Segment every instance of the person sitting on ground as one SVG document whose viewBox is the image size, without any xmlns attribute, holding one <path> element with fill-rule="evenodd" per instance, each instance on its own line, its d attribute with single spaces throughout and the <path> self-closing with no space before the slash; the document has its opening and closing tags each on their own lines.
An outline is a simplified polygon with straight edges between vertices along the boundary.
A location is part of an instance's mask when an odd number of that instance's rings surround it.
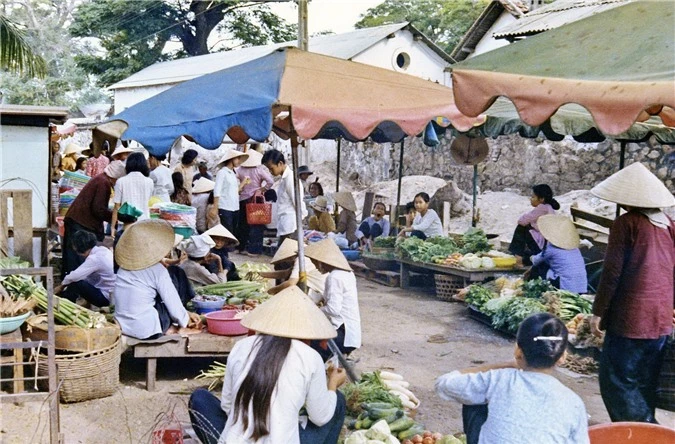
<svg viewBox="0 0 675 444">
<path fill-rule="evenodd" d="M 151 169 L 149 177 L 153 180 L 154 187 L 152 195 L 157 197 L 164 202 L 171 202 L 170 196 L 174 192 L 174 188 L 171 170 L 161 163 L 166 159 L 166 155 L 156 155 L 150 154 L 148 160 L 149 169 Z"/>
<path fill-rule="evenodd" d="M 272 259 L 271 263 L 275 266 L 280 265 L 285 267 L 277 271 L 269 272 L 261 272 L 260 275 L 265 278 L 277 280 L 277 285 L 271 288 L 267 291 L 269 294 L 274 295 L 289 287 L 299 284 L 299 261 L 297 255 L 298 245 L 297 241 L 290 239 L 286 239 L 277 251 Z M 305 270 L 307 274 L 307 285 L 309 289 L 308 296 L 317 303 L 322 300 L 325 286 L 325 276 L 320 273 L 314 264 L 309 258 L 305 256 Z"/>
<path fill-rule="evenodd" d="M 210 252 L 220 257 L 220 262 L 227 275 L 227 281 L 234 281 L 241 280 L 235 264 L 229 259 L 229 252 L 233 250 L 239 243 L 235 236 L 221 224 L 217 224 L 204 233 L 214 241 L 215 245 L 211 248 Z M 208 269 L 211 273 L 218 274 L 218 263 L 214 261 L 206 265 Z"/>
<path fill-rule="evenodd" d="M 540 253 L 545 241 L 538 228 L 537 222 L 540 216 L 548 214 L 553 214 L 560 208 L 560 204 L 553 197 L 553 193 L 549 185 L 545 184 L 539 184 L 532 188 L 532 195 L 530 199 L 532 210 L 520 216 L 509 248 L 509 252 L 517 257 L 519 261 L 526 265 L 531 265 L 529 258 L 534 255 Z"/>
<path fill-rule="evenodd" d="M 117 276 L 114 295 L 115 301 L 115 317 L 125 335 L 140 339 L 155 339 L 175 330 L 172 326 L 173 321 L 180 327 L 200 327 L 200 317 L 186 310 L 167 270 L 161 262 L 173 248 L 175 237 L 170 224 L 166 221 L 147 219 L 133 224 L 122 236 L 115 251 L 115 259 L 120 266 Z"/>
<path fill-rule="evenodd" d="M 87 157 L 82 156 L 84 157 L 79 157 L 76 161 L 76 168 L 75 172 L 82 175 L 87 175 L 86 170 L 88 162 L 88 161 Z"/>
<path fill-rule="evenodd" d="M 589 442 L 587 413 L 583 402 L 573 391 L 566 387 L 551 374 L 556 366 L 565 361 L 568 332 L 562 320 L 548 313 L 539 313 L 530 316 L 523 321 L 518 330 L 513 362 L 469 368 L 445 374 L 436 380 L 436 392 L 441 398 L 462 403 L 463 424 L 468 444 L 485 443 L 519 443 L 523 444 L 560 443 L 570 443 L 581 444 Z"/>
<path fill-rule="evenodd" d="M 443 227 L 439 216 L 433 209 L 429 209 L 430 196 L 426 193 L 422 192 L 416 195 L 413 202 L 416 210 L 416 214 L 413 219 L 410 212 L 406 215 L 407 225 L 399 234 L 399 236 L 405 236 L 407 232 L 412 236 L 425 240 L 430 237 L 443 236 Z"/>
<path fill-rule="evenodd" d="M 187 206 L 191 206 L 191 195 L 185 186 L 183 174 L 180 172 L 174 172 L 171 177 L 173 184 L 174 191 L 170 196 L 171 202 Z"/>
<path fill-rule="evenodd" d="M 290 287 L 262 304 L 242 319 L 242 325 L 258 333 L 237 342 L 230 353 L 223 383 L 222 397 L 220 401 L 206 389 L 199 388 L 191 395 L 188 406 L 192 426 L 202 443 L 215 444 L 219 442 L 238 443 L 331 444 L 337 443 L 344 422 L 346 403 L 344 395 L 337 390 L 346 380 L 345 370 L 333 367 L 326 370 L 321 358 L 308 344 L 311 340 L 326 340 L 335 337 L 335 330 L 312 301 L 298 287 Z M 299 413 L 304 407 L 307 417 L 306 422 L 301 420 Z"/>
<path fill-rule="evenodd" d="M 557 288 L 582 294 L 587 292 L 588 280 L 584 260 L 579 249 L 580 239 L 574 224 L 568 217 L 561 215 L 545 215 L 538 219 L 539 230 L 546 241 L 541 252 L 531 257 L 533 268 L 540 268 L 538 275 L 547 279 Z M 540 270 L 543 266 L 548 270 Z"/>
<path fill-rule="evenodd" d="M 325 234 L 336 231 L 336 227 L 335 222 L 332 216 L 328 211 L 328 200 L 323 196 L 318 196 L 309 206 L 314 210 L 315 214 L 310 217 L 308 226 L 310 230 L 313 230 L 321 232 Z"/>
<path fill-rule="evenodd" d="M 387 237 L 390 233 L 390 221 L 384 217 L 386 213 L 386 207 L 384 203 L 380 202 L 376 202 L 373 207 L 372 216 L 364 220 L 361 224 L 356 234 L 362 244 L 362 245 L 369 244 L 378 237 L 382 236 Z"/>
<path fill-rule="evenodd" d="M 321 309 L 331 322 L 337 332 L 335 342 L 342 353 L 347 355 L 361 346 L 361 325 L 356 278 L 345 257 L 332 239 L 325 240 L 309 245 L 306 250 L 306 256 L 312 260 L 319 271 L 323 274 L 327 273 L 323 296 L 324 305 Z M 330 358 L 332 354 L 328 349 L 324 349 L 321 344 L 313 343 L 313 346 L 325 361 Z"/>
<path fill-rule="evenodd" d="M 211 248 L 216 245 L 209 235 L 193 235 L 188 241 L 183 244 L 183 248 L 188 257 L 187 261 L 183 262 L 180 266 L 185 272 L 189 280 L 196 286 L 201 286 L 227 282 L 227 271 L 223 267 L 220 256 L 211 253 Z M 210 263 L 215 263 L 217 267 L 217 273 L 211 273 L 207 267 Z"/>
<path fill-rule="evenodd" d="M 84 262 L 77 268 L 65 276 L 61 284 L 54 288 L 54 294 L 58 294 L 75 303 L 79 296 L 88 302 L 98 307 L 110 306 L 110 294 L 115 286 L 115 275 L 113 271 L 113 254 L 107 247 L 97 246 L 96 234 L 86 231 L 77 231 L 73 237 L 73 247 L 77 253 L 84 258 Z"/>
<path fill-rule="evenodd" d="M 356 233 L 358 227 L 356 217 L 357 207 L 351 192 L 338 192 L 334 194 L 334 202 L 342 208 L 338 217 L 337 226 L 335 231 L 338 235 L 335 237 L 335 241 L 341 249 L 349 249 L 357 246 L 358 240 Z"/>
<path fill-rule="evenodd" d="M 198 163 L 198 173 L 194 175 L 192 180 L 193 184 L 198 180 L 201 178 L 204 178 L 213 181 L 213 177 L 208 171 L 208 167 L 206 162 L 203 161 Z"/>
<path fill-rule="evenodd" d="M 208 209 L 209 203 L 214 203 L 213 193 L 215 182 L 206 178 L 199 178 L 193 185 L 192 206 L 197 210 L 196 217 L 196 224 L 197 232 L 200 234 L 208 230 Z"/>
</svg>

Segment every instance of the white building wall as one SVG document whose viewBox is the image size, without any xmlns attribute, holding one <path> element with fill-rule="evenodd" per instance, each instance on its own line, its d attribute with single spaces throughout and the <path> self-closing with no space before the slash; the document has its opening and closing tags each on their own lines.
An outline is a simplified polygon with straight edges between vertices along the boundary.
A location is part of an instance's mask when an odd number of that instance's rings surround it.
<svg viewBox="0 0 675 444">
<path fill-rule="evenodd" d="M 504 39 L 496 39 L 491 35 L 495 32 L 504 27 L 513 23 L 517 20 L 514 16 L 507 12 L 502 12 L 501 16 L 496 21 L 476 46 L 475 51 L 466 58 L 468 58 L 505 46 L 509 44 L 508 40 Z"/>
<path fill-rule="evenodd" d="M 117 114 L 134 105 L 140 102 L 156 95 L 175 85 L 173 84 L 162 84 L 164 85 L 148 86 L 144 86 L 136 88 L 130 88 L 114 89 L 114 113 Z"/>
<path fill-rule="evenodd" d="M 412 75 L 443 84 L 448 84 L 444 70 L 449 64 L 423 42 L 414 40 L 413 34 L 406 30 L 396 31 L 393 38 L 386 38 L 351 59 L 354 61 Z M 410 64 L 404 69 L 399 67 L 396 63 L 397 56 L 402 52 L 409 56 Z"/>
</svg>

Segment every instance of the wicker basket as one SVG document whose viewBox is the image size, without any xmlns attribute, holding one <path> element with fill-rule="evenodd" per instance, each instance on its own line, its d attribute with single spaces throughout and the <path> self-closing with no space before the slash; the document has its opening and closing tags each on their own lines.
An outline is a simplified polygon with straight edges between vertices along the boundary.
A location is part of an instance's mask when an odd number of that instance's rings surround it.
<svg viewBox="0 0 675 444">
<path fill-rule="evenodd" d="M 60 390 L 60 397 L 63 402 L 77 402 L 110 396 L 117 391 L 119 382 L 120 348 L 119 340 L 111 346 L 90 352 L 67 355 L 57 355 L 56 360 L 58 371 L 57 379 L 61 385 Z M 43 376 L 48 374 L 47 356 L 41 354 L 38 366 L 38 373 Z M 43 385 L 47 382 L 42 380 Z"/>
<path fill-rule="evenodd" d="M 466 285 L 464 277 L 453 276 L 441 274 L 435 274 L 436 297 L 441 300 L 451 302 L 456 302 L 453 298 L 459 290 L 463 289 Z"/>
</svg>

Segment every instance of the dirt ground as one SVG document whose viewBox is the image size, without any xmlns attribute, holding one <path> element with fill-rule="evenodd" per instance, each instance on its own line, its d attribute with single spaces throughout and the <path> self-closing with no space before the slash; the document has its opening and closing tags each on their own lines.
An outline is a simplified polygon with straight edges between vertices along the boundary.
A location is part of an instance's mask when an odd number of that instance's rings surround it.
<svg viewBox="0 0 675 444">
<path fill-rule="evenodd" d="M 451 370 L 489 362 L 502 362 L 512 357 L 514 343 L 485 326 L 467 317 L 466 308 L 461 304 L 440 301 L 427 291 L 406 291 L 387 287 L 358 278 L 363 332 L 363 347 L 354 353 L 357 371 L 388 369 L 403 374 L 422 403 L 416 418 L 432 430 L 447 433 L 461 431 L 460 405 L 440 400 L 434 393 L 434 381 L 436 377 Z M 151 431 L 164 414 L 174 414 L 178 420 L 188 425 L 187 402 L 190 391 L 203 384 L 192 379 L 211 362 L 207 359 L 159 359 L 157 391 L 151 393 L 144 390 L 144 362 L 127 354 L 122 357 L 120 389 L 113 396 L 103 399 L 61 406 L 61 427 L 66 443 L 101 443 L 118 442 L 141 443 L 150 442 Z M 48 442 L 47 407 L 38 403 L 27 403 L 23 405 L 4 405 L 0 418 L 0 440 L 4 443 L 27 443 Z M 557 371 L 555 376 L 581 396 L 586 404 L 591 424 L 607 422 L 608 416 L 600 399 L 597 377 L 572 377 Z M 438 334 L 444 343 L 428 342 L 429 338 Z M 665 421 L 675 425 L 674 416 L 668 416 Z"/>
</svg>

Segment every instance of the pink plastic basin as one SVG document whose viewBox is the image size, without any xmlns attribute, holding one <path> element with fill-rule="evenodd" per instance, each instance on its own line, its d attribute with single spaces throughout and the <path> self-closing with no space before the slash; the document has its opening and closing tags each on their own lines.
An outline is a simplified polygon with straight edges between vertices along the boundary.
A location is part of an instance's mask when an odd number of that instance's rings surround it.
<svg viewBox="0 0 675 444">
<path fill-rule="evenodd" d="M 209 313 L 205 315 L 207 322 L 207 329 L 209 333 L 227 336 L 236 336 L 243 335 L 248 333 L 248 328 L 241 326 L 241 319 L 233 319 L 237 312 L 237 310 L 222 310 Z"/>
<path fill-rule="evenodd" d="M 645 423 L 625 422 L 617 422 L 619 423 L 603 424 L 589 427 L 589 436 L 591 444 L 621 444 L 625 443 L 636 444 L 644 444 L 675 443 L 675 431 L 666 427 L 658 425 Z"/>
</svg>

